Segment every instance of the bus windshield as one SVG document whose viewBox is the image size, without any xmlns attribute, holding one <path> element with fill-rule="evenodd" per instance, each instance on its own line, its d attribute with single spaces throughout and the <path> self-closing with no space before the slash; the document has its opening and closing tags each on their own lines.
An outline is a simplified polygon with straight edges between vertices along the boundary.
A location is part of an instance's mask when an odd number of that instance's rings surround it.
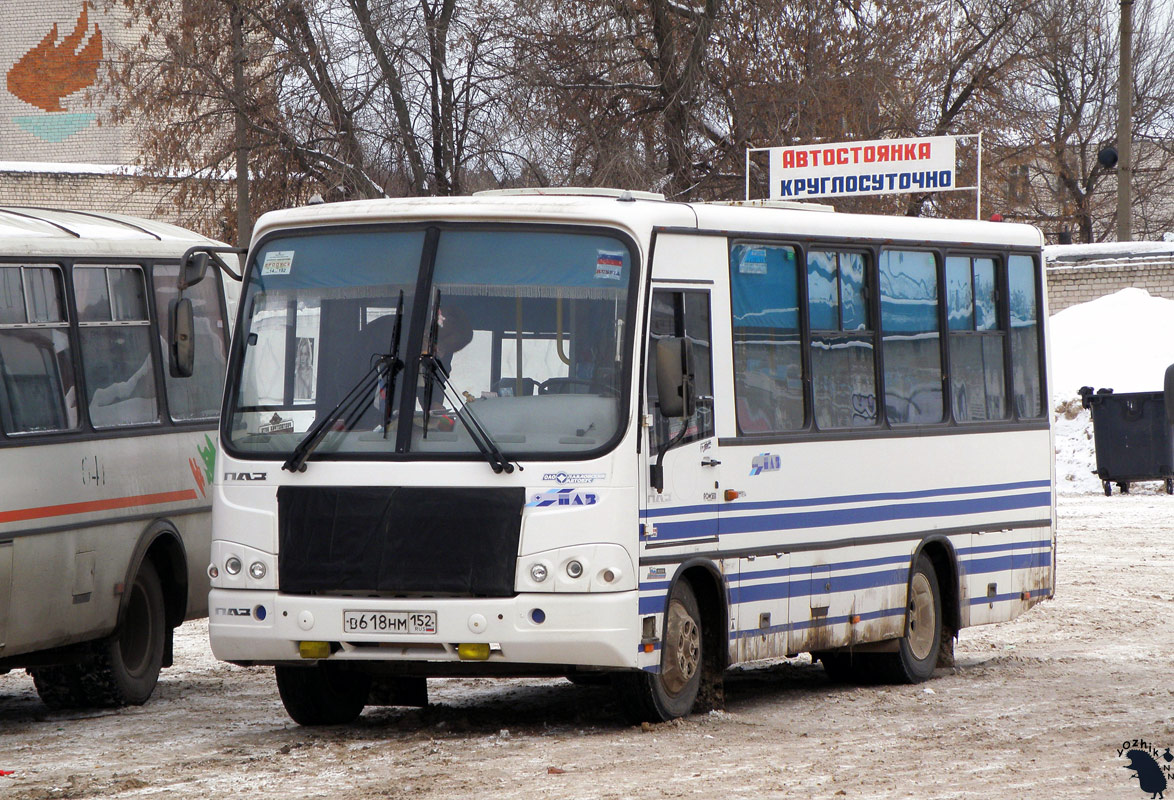
<svg viewBox="0 0 1174 800">
<path fill-rule="evenodd" d="M 478 427 L 511 459 L 520 455 L 568 458 L 599 450 L 618 436 L 630 366 L 626 340 L 633 314 L 633 249 L 614 233 L 506 227 L 299 232 L 268 239 L 257 250 L 247 279 L 241 333 L 243 356 L 238 358 L 224 427 L 227 446 L 243 455 L 275 457 L 291 453 L 317 421 L 332 416 L 313 456 L 364 458 L 426 453 L 478 458 L 483 453 L 475 432 Z"/>
</svg>

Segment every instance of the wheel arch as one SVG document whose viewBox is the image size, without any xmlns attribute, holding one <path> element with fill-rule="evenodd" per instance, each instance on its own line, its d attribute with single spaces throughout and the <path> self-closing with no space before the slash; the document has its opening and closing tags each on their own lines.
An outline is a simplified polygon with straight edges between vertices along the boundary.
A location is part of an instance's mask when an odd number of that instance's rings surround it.
<svg viewBox="0 0 1174 800">
<path fill-rule="evenodd" d="M 727 582 L 717 565 L 711 560 L 704 558 L 694 558 L 682 562 L 674 575 L 673 583 L 682 580 L 688 581 L 694 593 L 702 616 L 703 650 L 706 669 L 719 676 L 729 664 L 729 649 L 727 627 L 729 616 L 729 595 Z M 671 584 L 666 600 L 672 590 Z"/>
<path fill-rule="evenodd" d="M 910 581 L 912 577 L 912 567 L 919 556 L 924 554 L 930 561 L 936 574 L 942 609 L 943 623 L 951 638 L 957 635 L 962 626 L 961 591 L 960 577 L 957 554 L 952 542 L 946 536 L 932 536 L 922 540 L 912 557 L 910 564 Z"/>
<path fill-rule="evenodd" d="M 133 582 L 144 561 L 149 559 L 160 580 L 165 606 L 165 623 L 169 631 L 182 623 L 186 617 L 189 589 L 187 552 L 177 528 L 169 519 L 156 519 L 146 527 L 137 542 L 124 579 L 118 618 L 120 625 L 124 616 L 130 595 L 125 589 Z"/>
</svg>

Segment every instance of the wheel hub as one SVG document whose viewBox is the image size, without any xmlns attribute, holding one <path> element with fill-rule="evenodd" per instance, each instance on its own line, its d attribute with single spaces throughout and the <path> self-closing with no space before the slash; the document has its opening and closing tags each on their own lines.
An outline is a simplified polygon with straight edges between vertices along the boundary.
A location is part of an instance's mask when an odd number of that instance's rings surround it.
<svg viewBox="0 0 1174 800">
<path fill-rule="evenodd" d="M 673 694 L 679 693 L 689 682 L 699 667 L 700 653 L 700 629 L 681 603 L 674 601 L 670 604 L 667 617 L 662 679 L 665 690 Z"/>
</svg>

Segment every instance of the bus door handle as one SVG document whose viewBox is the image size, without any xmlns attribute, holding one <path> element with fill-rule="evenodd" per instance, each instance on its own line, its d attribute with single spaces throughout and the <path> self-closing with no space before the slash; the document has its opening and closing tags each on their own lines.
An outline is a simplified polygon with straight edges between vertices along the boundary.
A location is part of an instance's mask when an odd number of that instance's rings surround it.
<svg viewBox="0 0 1174 800">
<path fill-rule="evenodd" d="M 701 462 L 701 466 L 706 467 L 713 467 L 721 464 L 721 461 L 714 459 L 710 457 L 704 457 Z"/>
</svg>

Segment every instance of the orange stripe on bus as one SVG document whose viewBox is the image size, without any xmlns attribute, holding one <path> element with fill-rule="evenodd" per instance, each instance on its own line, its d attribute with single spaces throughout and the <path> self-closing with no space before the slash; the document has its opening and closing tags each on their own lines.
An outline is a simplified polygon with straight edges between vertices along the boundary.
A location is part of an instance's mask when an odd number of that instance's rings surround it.
<svg viewBox="0 0 1174 800">
<path fill-rule="evenodd" d="M 194 489 L 166 492 L 57 505 L 8 511 L 0 511 L 0 523 L 30 520 L 102 511 L 178 502 L 199 499 Z"/>
</svg>

